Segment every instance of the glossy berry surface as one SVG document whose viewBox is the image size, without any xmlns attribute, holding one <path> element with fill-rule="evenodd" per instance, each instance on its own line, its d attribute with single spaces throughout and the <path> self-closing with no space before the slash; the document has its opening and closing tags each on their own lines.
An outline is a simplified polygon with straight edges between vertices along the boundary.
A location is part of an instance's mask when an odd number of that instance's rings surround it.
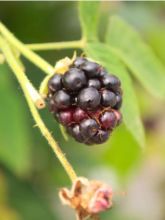
<svg viewBox="0 0 165 220">
<path fill-rule="evenodd" d="M 103 143 L 107 140 L 108 140 L 110 133 L 109 131 L 104 131 L 106 130 L 99 129 L 97 133 L 92 137 L 92 139 L 94 142 L 94 143 L 98 144 L 102 144 Z"/>
<path fill-rule="evenodd" d="M 60 111 L 59 114 L 59 119 L 60 123 L 64 125 L 68 125 L 72 124 L 73 118 L 73 111 L 69 109 L 68 110 Z"/>
<path fill-rule="evenodd" d="M 73 117 L 74 121 L 78 123 L 82 121 L 83 119 L 88 118 L 88 114 L 82 109 L 78 107 L 79 108 L 76 108 L 73 114 Z"/>
<path fill-rule="evenodd" d="M 75 126 L 69 127 L 68 133 L 72 135 L 76 140 L 80 142 L 80 143 L 85 141 L 85 139 L 82 135 L 80 129 L 80 125 L 77 124 L 73 125 Z"/>
<path fill-rule="evenodd" d="M 110 128 L 114 128 L 117 122 L 117 117 L 113 111 L 109 112 L 107 111 L 103 113 L 100 118 L 100 122 L 103 129 L 109 130 Z"/>
<path fill-rule="evenodd" d="M 97 89 L 98 91 L 101 87 L 101 84 L 99 80 L 97 79 L 89 79 L 88 82 L 88 87 L 93 87 Z"/>
<path fill-rule="evenodd" d="M 120 81 L 116 76 L 112 75 L 104 75 L 102 79 L 102 82 L 104 86 L 108 89 L 115 91 L 115 90 L 119 88 L 117 87 L 120 87 L 121 83 Z"/>
<path fill-rule="evenodd" d="M 120 124 L 122 120 L 122 116 L 119 110 L 122 104 L 122 94 L 121 83 L 119 79 L 115 75 L 109 74 L 107 70 L 102 66 L 83 57 L 77 57 L 70 66 L 68 70 L 63 74 L 54 74 L 48 82 L 48 93 L 47 98 L 48 106 L 50 111 L 53 115 L 55 119 L 65 127 L 68 134 L 72 136 L 76 141 L 89 145 L 102 144 L 107 141 L 114 128 Z"/>
<path fill-rule="evenodd" d="M 108 107 L 108 106 L 113 107 L 116 105 L 117 101 L 117 99 L 115 93 L 110 91 L 106 89 L 102 91 L 101 96 L 101 102 L 103 106 Z"/>
<path fill-rule="evenodd" d="M 54 92 L 60 90 L 62 88 L 62 84 L 61 80 L 62 78 L 60 74 L 58 74 L 54 75 L 49 81 L 48 84 L 48 88 L 50 92 Z"/>
<path fill-rule="evenodd" d="M 53 98 L 55 105 L 58 109 L 65 109 L 69 107 L 71 103 L 71 99 L 70 95 L 65 92 L 66 91 L 61 90 L 57 91 L 54 95 Z"/>
<path fill-rule="evenodd" d="M 99 75 L 99 64 L 98 64 L 94 62 L 88 61 L 84 63 L 81 68 L 82 68 L 83 72 L 84 70 L 85 72 L 87 76 L 87 77 L 91 78 L 96 77 Z"/>
<path fill-rule="evenodd" d="M 77 67 L 79 67 L 83 65 L 87 60 L 83 57 L 77 57 L 74 62 L 74 66 Z"/>
<path fill-rule="evenodd" d="M 119 93 L 117 96 L 116 94 L 116 103 L 114 107 L 114 108 L 118 110 L 118 108 L 119 110 L 122 104 L 122 97 Z"/>
<path fill-rule="evenodd" d="M 99 126 L 97 122 L 96 121 L 96 120 L 90 118 L 88 119 L 83 120 L 80 124 L 80 130 L 81 132 L 83 137 L 87 139 L 95 135 L 97 132 L 99 128 Z"/>
<path fill-rule="evenodd" d="M 89 88 L 86 88 L 82 90 L 81 91 L 78 96 L 78 101 L 77 99 L 78 104 L 82 109 L 87 110 L 95 110 L 100 104 L 101 96 L 98 90 L 92 87 L 87 87 Z"/>
<path fill-rule="evenodd" d="M 83 71 L 78 69 L 79 68 L 71 68 L 70 70 L 66 72 L 62 79 L 63 84 L 66 89 L 71 91 L 75 91 L 79 90 L 84 87 L 85 87 L 87 83 L 87 79 Z"/>
</svg>

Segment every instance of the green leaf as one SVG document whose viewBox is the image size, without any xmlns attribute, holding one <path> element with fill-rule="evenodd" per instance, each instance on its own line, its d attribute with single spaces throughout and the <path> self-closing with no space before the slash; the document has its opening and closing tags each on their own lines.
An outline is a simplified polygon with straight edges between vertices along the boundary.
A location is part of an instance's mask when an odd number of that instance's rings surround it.
<svg viewBox="0 0 165 220">
<path fill-rule="evenodd" d="M 125 127 L 126 126 L 121 125 L 113 134 L 111 138 L 105 144 L 105 150 L 101 158 L 104 163 L 114 168 L 120 176 L 124 177 L 128 175 L 130 171 L 132 171 L 139 161 L 141 159 L 142 153 L 139 147 L 139 146 L 131 134 Z"/>
<path fill-rule="evenodd" d="M 20 181 L 13 176 L 9 174 L 6 174 L 7 178 L 9 190 L 10 205 L 18 212 L 22 220 L 51 220 L 60 219 L 56 216 L 55 209 L 56 207 L 58 202 L 57 202 L 54 197 L 54 210 L 48 202 L 51 202 L 47 200 L 44 194 L 40 189 L 35 187 L 34 185 L 29 185 L 31 184 L 21 181 Z"/>
<path fill-rule="evenodd" d="M 98 2 L 88 1 L 80 1 L 79 4 L 79 12 L 80 22 L 82 30 L 82 36 L 89 41 L 98 39 L 97 38 L 97 29 L 98 25 L 99 9 L 100 4 L 98 0 Z"/>
<path fill-rule="evenodd" d="M 110 73 L 113 73 L 119 77 L 122 83 L 123 93 L 123 104 L 122 108 L 123 118 L 125 124 L 137 141 L 141 146 L 144 146 L 145 144 L 144 132 L 142 123 L 140 117 L 137 100 L 135 94 L 132 84 L 131 79 L 126 68 L 125 67 L 120 61 L 117 56 L 113 52 L 109 46 L 101 43 L 91 43 L 87 45 L 86 52 L 88 56 L 96 60 L 102 64 L 103 66 L 107 68 Z"/>
<path fill-rule="evenodd" d="M 30 168 L 31 167 L 30 162 L 30 148 L 31 144 L 30 143 L 31 138 L 29 134 L 27 116 L 27 112 L 25 108 L 20 95 L 21 91 L 16 87 L 14 87 L 11 80 L 12 78 L 8 71 L 7 67 L 4 65 L 0 67 L 0 98 L 1 102 L 0 119 L 0 135 L 1 133 L 0 142 L 0 158 L 1 162 L 5 164 L 10 170 L 16 174 L 21 175 L 26 175 Z"/>
<path fill-rule="evenodd" d="M 106 40 L 112 48 L 113 47 L 118 55 L 128 67 L 132 72 L 139 80 L 148 91 L 157 97 L 165 99 L 165 69 L 164 67 L 148 45 L 144 43 L 138 33 L 130 26 L 120 18 L 114 15 L 111 19 L 110 27 L 107 34 Z"/>
</svg>

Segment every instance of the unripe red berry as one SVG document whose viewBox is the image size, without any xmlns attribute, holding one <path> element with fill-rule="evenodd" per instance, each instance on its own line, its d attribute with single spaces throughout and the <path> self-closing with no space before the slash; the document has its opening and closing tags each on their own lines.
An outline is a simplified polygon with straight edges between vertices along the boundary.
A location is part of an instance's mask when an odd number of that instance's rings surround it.
<svg viewBox="0 0 165 220">
<path fill-rule="evenodd" d="M 114 112 L 113 111 L 109 112 L 107 111 L 103 113 L 100 117 L 100 122 L 103 129 L 109 130 L 109 129 L 111 130 L 115 127 L 117 122 L 117 118 Z"/>
</svg>

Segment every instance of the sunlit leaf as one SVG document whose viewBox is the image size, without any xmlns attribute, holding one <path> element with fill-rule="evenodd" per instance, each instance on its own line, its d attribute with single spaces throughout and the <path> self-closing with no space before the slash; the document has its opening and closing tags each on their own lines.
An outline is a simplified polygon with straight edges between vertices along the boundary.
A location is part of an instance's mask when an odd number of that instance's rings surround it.
<svg viewBox="0 0 165 220">
<path fill-rule="evenodd" d="M 88 1 L 80 1 L 79 4 L 79 13 L 81 26 L 82 30 L 82 34 L 86 39 L 90 41 L 91 40 L 95 40 L 97 37 L 98 19 L 99 13 L 99 6 L 100 4 L 98 0 L 98 2 Z"/>
<path fill-rule="evenodd" d="M 7 67 L 3 65 L 4 66 L 0 66 L 0 98 L 1 102 L 0 119 L 0 158 L 1 162 L 5 164 L 8 168 L 17 174 L 21 175 L 25 175 L 29 171 L 30 165 L 30 146 L 31 146 L 30 142 L 31 140 L 28 128 L 27 113 L 23 102 L 20 95 L 22 91 L 18 89 L 18 85 L 16 88 L 12 83 L 12 73 L 10 76 Z"/>
<path fill-rule="evenodd" d="M 132 72 L 139 80 L 147 90 L 157 97 L 165 99 L 165 69 L 164 67 L 148 45 L 144 43 L 139 34 L 130 26 L 124 21 L 120 18 L 116 16 L 112 17 L 106 39 L 110 46 L 114 48 L 119 56 Z"/>
<path fill-rule="evenodd" d="M 117 129 L 109 140 L 105 145 L 105 149 L 106 149 L 103 155 L 102 156 L 102 160 L 108 165 L 109 165 L 117 171 L 120 176 L 124 176 L 128 174 L 138 163 L 141 157 L 141 152 L 136 141 L 133 139 L 130 133 L 125 127 L 126 126 L 121 126 L 121 127 Z"/>
<path fill-rule="evenodd" d="M 13 176 L 12 176 L 8 174 L 7 176 L 9 189 L 10 193 L 9 192 L 11 206 L 18 212 L 23 220 L 38 220 L 36 219 L 45 220 L 52 220 L 57 219 L 55 215 L 55 214 L 49 205 L 49 204 L 45 197 L 43 197 L 42 192 L 38 189 L 26 182 L 20 181 Z M 54 206 L 56 206 L 59 201 L 58 202 L 54 200 Z"/>
</svg>

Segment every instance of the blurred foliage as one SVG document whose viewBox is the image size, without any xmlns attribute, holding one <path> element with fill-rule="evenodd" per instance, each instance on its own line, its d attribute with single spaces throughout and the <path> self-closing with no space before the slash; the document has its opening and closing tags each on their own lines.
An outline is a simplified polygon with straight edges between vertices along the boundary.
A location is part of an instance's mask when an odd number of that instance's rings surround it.
<svg viewBox="0 0 165 220">
<path fill-rule="evenodd" d="M 17 220 L 74 219 L 73 214 L 66 208 L 61 206 L 57 196 L 59 187 L 69 184 L 67 176 L 43 137 L 41 136 L 32 119 L 21 90 L 11 72 L 5 65 L 0 66 L 0 98 L 1 102 L 0 117 L 0 220 Z M 124 102 L 130 112 L 126 117 L 131 118 L 130 129 L 133 129 L 134 136 L 138 138 L 139 132 L 138 128 L 134 125 L 136 121 L 133 115 L 136 111 L 139 119 L 139 113 L 134 106 L 139 105 L 144 125 L 146 129 L 146 149 L 143 153 L 137 143 L 125 125 L 120 126 L 113 134 L 109 141 L 105 144 L 93 148 L 77 143 L 70 137 L 68 141 L 64 140 L 58 125 L 52 118 L 47 109 L 41 111 L 43 118 L 78 173 L 83 176 L 94 177 L 104 179 L 110 181 L 114 180 L 114 187 L 119 192 L 129 188 L 128 196 L 122 199 L 124 204 L 134 204 L 134 200 L 130 199 L 132 190 L 134 194 L 141 194 L 142 199 L 146 199 L 141 191 L 144 185 L 140 181 L 146 176 L 147 184 L 163 179 L 163 174 L 148 178 L 148 172 L 152 176 L 153 167 L 156 167 L 155 173 L 164 168 L 165 142 L 164 132 L 165 128 L 165 117 L 164 113 L 165 105 L 164 101 L 159 100 L 154 97 L 149 95 L 139 83 L 135 76 L 131 75 L 131 79 L 127 80 L 134 84 L 128 87 L 125 92 L 129 98 Z M 77 6 L 77 2 L 0 2 L 0 18 L 15 35 L 25 43 L 72 40 L 79 39 L 81 35 Z M 151 46 L 156 55 L 164 65 L 165 57 L 165 44 L 164 40 L 165 32 L 164 28 L 165 22 L 164 12 L 165 8 L 164 2 L 109 2 L 103 1 L 97 10 L 101 11 L 99 36 L 103 42 L 109 22 L 109 15 L 118 15 L 121 17 L 139 32 L 144 40 Z M 120 73 L 122 68 L 123 74 L 128 74 L 129 70 L 120 64 L 116 66 L 112 65 L 116 55 L 107 56 L 106 49 L 103 44 L 95 45 L 91 43 L 86 51 L 94 57 L 104 63 L 107 68 Z M 102 219 L 109 219 L 118 220 L 123 219 L 140 220 L 147 219 L 145 214 L 143 219 L 142 217 L 143 211 L 139 208 L 140 217 L 134 214 L 136 207 L 131 206 L 130 210 L 130 215 L 123 213 L 123 206 L 120 195 L 119 201 L 115 201 L 115 209 L 102 215 Z M 49 51 L 39 52 L 40 55 L 53 64 L 59 59 L 65 56 L 72 56 L 73 50 L 62 51 Z M 26 66 L 29 78 L 38 87 L 43 77 L 43 73 L 27 61 L 23 60 Z M 155 76 L 152 82 L 154 91 L 158 93 L 164 89 L 160 84 Z M 96 32 L 94 20 L 92 22 L 86 18 L 86 22 L 91 22 L 90 29 L 88 28 L 88 36 L 91 41 L 89 31 Z M 132 51 L 130 52 L 135 54 L 136 48 L 135 43 L 130 40 L 128 45 Z M 161 220 L 165 217 L 156 216 L 155 219 L 147 211 L 147 218 L 154 220 Z M 153 210 L 157 206 L 152 196 L 147 195 L 154 204 L 148 210 Z M 123 40 L 125 30 L 115 40 Z M 146 168 L 144 167 L 149 167 L 144 176 L 139 174 Z M 141 188 L 135 187 L 134 192 L 132 189 L 136 182 Z M 148 64 L 148 70 L 151 70 L 148 75 L 152 72 L 150 64 Z M 93 10 L 88 4 L 88 11 Z M 148 160 L 152 161 L 153 166 L 148 163 Z M 137 95 L 137 103 L 133 96 Z M 159 185 L 158 189 L 163 193 L 162 189 Z M 97 46 L 97 52 L 92 49 Z M 163 210 L 160 216 L 165 216 Z M 158 196 L 160 200 L 164 194 Z M 132 91 L 133 86 L 136 92 Z M 136 201 L 141 202 L 136 197 Z M 157 165 L 159 160 L 160 166 Z M 98 16 L 97 12 L 94 16 Z M 132 115 L 131 111 L 135 111 Z"/>
</svg>

